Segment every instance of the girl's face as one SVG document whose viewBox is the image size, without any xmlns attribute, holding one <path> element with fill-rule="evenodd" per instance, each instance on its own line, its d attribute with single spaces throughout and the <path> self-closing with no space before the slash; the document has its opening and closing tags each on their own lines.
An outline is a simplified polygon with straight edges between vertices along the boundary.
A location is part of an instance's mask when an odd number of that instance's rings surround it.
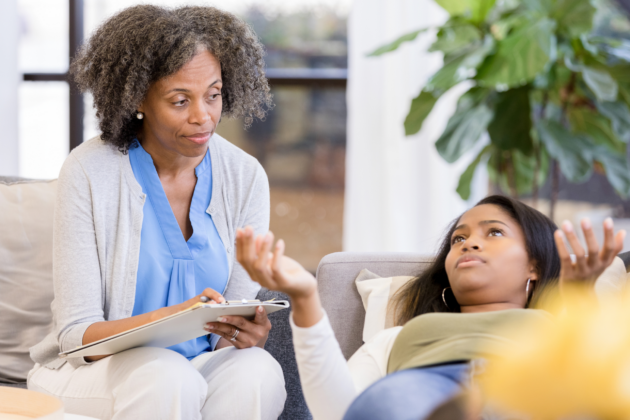
<svg viewBox="0 0 630 420">
<path fill-rule="evenodd" d="M 451 248 L 446 259 L 446 270 L 452 290 L 463 312 L 474 312 L 478 310 L 487 310 L 490 306 L 496 309 L 521 308 L 527 305 L 526 287 L 528 279 L 531 279 L 530 293 L 537 278 L 535 266 L 530 260 L 526 247 L 525 237 L 522 228 L 509 214 L 496 205 L 487 204 L 475 207 L 465 213 L 460 219 L 451 237 Z"/>
</svg>

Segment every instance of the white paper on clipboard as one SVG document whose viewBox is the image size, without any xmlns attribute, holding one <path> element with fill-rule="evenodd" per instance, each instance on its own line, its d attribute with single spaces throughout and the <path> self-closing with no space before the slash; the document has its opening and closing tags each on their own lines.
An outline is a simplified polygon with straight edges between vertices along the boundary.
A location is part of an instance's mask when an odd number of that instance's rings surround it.
<svg viewBox="0 0 630 420">
<path fill-rule="evenodd" d="M 278 301 L 254 302 L 248 301 L 247 303 L 233 302 L 221 304 L 205 304 L 199 303 L 186 310 L 150 323 L 118 334 L 59 354 L 60 358 L 94 356 L 115 354 L 136 347 L 160 347 L 164 348 L 209 334 L 204 328 L 205 323 L 217 321 L 218 317 L 226 315 L 236 315 L 251 319 L 255 316 L 257 306 L 263 306 L 268 314 L 290 307 L 289 301 Z"/>
</svg>

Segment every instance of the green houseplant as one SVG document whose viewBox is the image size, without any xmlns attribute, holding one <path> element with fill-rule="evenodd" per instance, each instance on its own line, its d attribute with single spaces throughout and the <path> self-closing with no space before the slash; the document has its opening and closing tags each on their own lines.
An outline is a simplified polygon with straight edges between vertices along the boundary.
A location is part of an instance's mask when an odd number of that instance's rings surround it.
<svg viewBox="0 0 630 420">
<path fill-rule="evenodd" d="M 630 135 L 630 44 L 607 33 L 593 32 L 593 17 L 605 4 L 582 0 L 436 0 L 450 15 L 449 21 L 437 29 L 437 39 L 428 50 L 443 52 L 444 65 L 432 76 L 412 103 L 404 124 L 407 136 L 417 133 L 440 96 L 458 83 L 468 80 L 474 84 L 458 101 L 457 108 L 436 144 L 439 154 L 450 164 L 475 147 L 486 131 L 490 140 L 460 177 L 457 191 L 463 199 L 469 198 L 471 181 L 477 165 L 486 161 L 490 179 L 513 197 L 532 193 L 535 201 L 549 173 L 552 177 L 552 217 L 557 196 L 560 171 L 572 183 L 586 182 L 594 170 L 601 171 L 622 198 L 630 196 L 630 167 L 625 153 Z M 375 56 L 392 51 L 430 28 L 424 28 L 405 35 L 369 54 Z"/>
</svg>

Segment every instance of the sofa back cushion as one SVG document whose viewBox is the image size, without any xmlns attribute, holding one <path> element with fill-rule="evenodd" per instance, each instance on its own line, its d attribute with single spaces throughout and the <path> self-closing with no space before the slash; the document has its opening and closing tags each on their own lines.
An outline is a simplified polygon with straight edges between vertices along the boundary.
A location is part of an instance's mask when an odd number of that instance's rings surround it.
<svg viewBox="0 0 630 420">
<path fill-rule="evenodd" d="M 29 356 L 28 349 L 43 339 L 50 332 L 52 317 L 50 305 L 53 299 L 52 276 L 52 223 L 57 181 L 17 181 L 0 178 L 0 379 L 24 380 L 33 363 Z"/>
</svg>

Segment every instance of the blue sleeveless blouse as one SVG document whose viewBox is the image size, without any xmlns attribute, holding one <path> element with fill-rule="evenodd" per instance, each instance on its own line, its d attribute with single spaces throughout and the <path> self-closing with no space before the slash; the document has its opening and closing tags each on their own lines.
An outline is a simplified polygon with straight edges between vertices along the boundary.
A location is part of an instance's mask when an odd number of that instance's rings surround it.
<svg viewBox="0 0 630 420">
<path fill-rule="evenodd" d="M 207 287 L 223 293 L 228 281 L 229 271 L 226 249 L 220 238 L 211 216 L 206 212 L 212 196 L 212 165 L 209 150 L 201 162 L 195 169 L 197 180 L 192 199 L 189 215 L 193 229 L 193 235 L 186 242 L 171 208 L 151 157 L 138 142 L 128 151 L 134 175 L 147 197 L 144 204 L 140 251 L 133 316 L 181 303 L 199 294 Z M 213 349 L 219 337 L 213 334 L 168 347 L 190 359 Z"/>
</svg>

